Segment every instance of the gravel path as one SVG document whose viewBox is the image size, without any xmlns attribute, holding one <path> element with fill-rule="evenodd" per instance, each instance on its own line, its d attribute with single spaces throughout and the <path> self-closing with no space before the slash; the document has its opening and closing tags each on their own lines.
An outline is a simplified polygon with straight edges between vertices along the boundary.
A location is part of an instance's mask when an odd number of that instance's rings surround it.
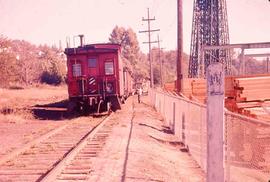
<svg viewBox="0 0 270 182">
<path fill-rule="evenodd" d="M 89 181 L 108 182 L 116 182 L 123 181 L 127 182 L 144 181 L 170 182 L 193 181 L 205 181 L 205 175 L 188 153 L 180 151 L 180 146 L 169 144 L 174 138 L 168 131 L 163 122 L 161 117 L 150 107 L 144 104 L 135 103 L 136 99 L 134 96 L 134 104 L 132 104 L 132 98 L 127 102 L 122 110 L 118 114 L 119 125 L 114 129 L 108 140 L 106 145 L 103 150 L 93 163 L 94 166 L 96 166 Z"/>
</svg>

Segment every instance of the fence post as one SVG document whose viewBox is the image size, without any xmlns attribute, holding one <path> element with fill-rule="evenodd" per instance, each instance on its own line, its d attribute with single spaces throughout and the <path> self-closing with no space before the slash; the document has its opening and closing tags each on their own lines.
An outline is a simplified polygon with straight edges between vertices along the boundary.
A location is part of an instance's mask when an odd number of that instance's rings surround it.
<svg viewBox="0 0 270 182">
<path fill-rule="evenodd" d="M 172 128 L 174 136 L 176 133 L 175 129 L 176 127 L 175 128 L 176 123 L 175 119 L 176 121 L 176 104 L 173 100 L 173 127 Z"/>
<path fill-rule="evenodd" d="M 212 64 L 208 66 L 207 71 L 207 182 L 224 182 L 224 174 L 223 157 L 224 159 L 223 152 L 223 133 L 224 111 L 224 76 L 223 65 L 217 62 Z"/>
</svg>

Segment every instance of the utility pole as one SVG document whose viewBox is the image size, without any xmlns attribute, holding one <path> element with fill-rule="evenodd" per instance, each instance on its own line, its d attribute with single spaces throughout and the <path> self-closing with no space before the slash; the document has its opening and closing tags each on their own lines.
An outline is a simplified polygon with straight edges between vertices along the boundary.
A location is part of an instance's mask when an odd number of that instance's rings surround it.
<svg viewBox="0 0 270 182">
<path fill-rule="evenodd" d="M 63 41 L 59 40 L 59 49 L 62 50 L 62 42 Z"/>
<path fill-rule="evenodd" d="M 269 73 L 269 58 L 268 56 L 266 61 L 267 67 L 267 73 Z"/>
<path fill-rule="evenodd" d="M 240 60 L 240 64 L 239 73 L 237 74 L 242 75 L 246 74 L 245 73 L 245 61 L 244 63 L 245 59 L 245 49 L 243 48 L 241 49 Z"/>
<path fill-rule="evenodd" d="M 160 84 L 163 89 L 163 83 L 164 85 L 163 80 L 163 60 L 161 60 L 161 51 L 162 47 L 161 49 L 160 44 L 161 40 L 159 38 L 159 34 L 157 37 L 158 47 L 158 52 L 159 50 L 158 55 L 158 56 L 160 67 Z"/>
<path fill-rule="evenodd" d="M 158 60 L 160 67 L 160 85 L 162 88 L 164 84 L 163 77 L 163 59 L 161 59 L 161 50 L 165 49 L 160 47 L 160 42 L 161 42 L 163 41 L 159 39 L 159 34 L 157 37 L 157 41 L 154 41 L 158 43 L 158 48 L 154 48 L 153 50 L 158 50 Z"/>
<path fill-rule="evenodd" d="M 182 69 L 183 45 L 183 25 L 182 20 L 183 22 L 182 4 L 182 0 L 177 0 L 177 79 L 176 84 L 177 92 L 181 92 L 183 89 L 183 79 Z"/>
<path fill-rule="evenodd" d="M 150 86 L 152 89 L 154 85 L 153 76 L 153 68 L 151 54 L 151 44 L 153 43 L 157 43 L 157 41 L 151 42 L 151 32 L 160 31 L 160 29 L 152 30 L 151 31 L 151 27 L 150 22 L 155 20 L 155 16 L 154 18 L 150 18 L 149 8 L 147 8 L 147 18 L 142 18 L 142 21 L 147 21 L 148 23 L 148 30 L 143 31 L 139 31 L 139 33 L 148 33 L 148 42 L 144 42 L 142 43 L 147 43 L 149 46 L 149 53 L 148 58 L 150 65 Z"/>
</svg>

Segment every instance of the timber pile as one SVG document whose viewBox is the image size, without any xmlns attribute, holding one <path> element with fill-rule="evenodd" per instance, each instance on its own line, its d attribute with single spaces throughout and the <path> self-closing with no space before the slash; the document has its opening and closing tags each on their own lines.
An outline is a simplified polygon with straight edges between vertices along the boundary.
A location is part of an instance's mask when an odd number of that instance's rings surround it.
<svg viewBox="0 0 270 182">
<path fill-rule="evenodd" d="M 183 89 L 183 94 L 188 97 L 192 100 L 198 101 L 202 103 L 205 103 L 206 101 L 206 80 L 204 79 L 185 79 L 183 83 L 184 84 Z"/>
<path fill-rule="evenodd" d="M 237 112 L 243 114 L 260 119 L 269 120 L 269 113 L 266 112 L 267 108 L 265 106 L 263 109 L 262 104 L 263 104 L 269 101 L 270 101 L 270 75 L 254 75 L 256 76 L 242 77 L 230 77 L 231 81 L 230 81 L 234 89 L 228 89 L 227 91 L 227 86 L 225 87 L 226 89 L 226 97 L 225 104 L 226 108 L 234 112 Z"/>
<path fill-rule="evenodd" d="M 192 100 L 199 101 L 197 102 L 205 103 L 206 97 L 206 80 L 204 79 L 184 79 L 183 82 L 183 89 L 182 94 Z M 176 83 L 174 82 L 170 82 L 172 83 L 166 83 L 164 84 L 164 88 L 166 91 L 175 92 L 176 92 Z"/>
<path fill-rule="evenodd" d="M 251 101 L 262 101 L 270 99 L 270 76 L 264 76 L 266 77 L 262 77 L 244 78 L 239 78 L 235 79 L 235 87 L 241 91 L 237 97 L 240 101 L 243 100 L 248 102 Z"/>
<path fill-rule="evenodd" d="M 225 78 L 225 105 L 228 110 L 249 116 L 270 121 L 270 105 L 266 107 L 262 107 L 262 104 L 268 102 L 270 103 L 270 74 L 266 75 L 241 76 L 231 76 Z M 182 94 L 191 99 L 202 103 L 206 103 L 206 79 L 193 79 L 183 79 L 183 89 Z M 165 84 L 165 89 L 169 91 L 175 91 L 175 83 Z"/>
<path fill-rule="evenodd" d="M 175 82 L 171 82 L 169 83 L 165 83 L 164 85 L 164 89 L 167 91 L 174 92 L 175 90 Z"/>
</svg>

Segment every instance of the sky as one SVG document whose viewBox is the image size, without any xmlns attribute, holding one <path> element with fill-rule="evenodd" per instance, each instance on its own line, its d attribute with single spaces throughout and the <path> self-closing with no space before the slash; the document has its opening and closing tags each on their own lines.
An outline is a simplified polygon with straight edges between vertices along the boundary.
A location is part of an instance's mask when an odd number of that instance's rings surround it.
<svg viewBox="0 0 270 182">
<path fill-rule="evenodd" d="M 177 6 L 177 0 L 0 0 L 0 34 L 12 39 L 23 39 L 32 43 L 37 44 L 59 45 L 59 39 L 65 48 L 66 37 L 69 36 L 72 40 L 74 35 L 84 34 L 87 43 L 98 43 L 107 42 L 110 34 L 116 25 L 128 28 L 132 28 L 137 35 L 142 51 L 146 53 L 148 46 L 141 43 L 147 41 L 147 35 L 138 32 L 147 29 L 147 23 L 142 21 L 142 17 L 147 18 L 147 8 L 150 8 L 150 18 L 155 17 L 156 21 L 151 21 L 151 25 L 152 29 L 160 29 L 160 32 L 156 33 L 152 33 L 152 40 L 156 40 L 158 34 L 161 40 L 161 47 L 167 50 L 174 50 L 177 46 L 176 36 Z M 266 0 L 227 0 L 228 19 L 229 23 L 230 43 L 236 43 L 265 42 L 270 42 L 270 1 Z M 189 53 L 190 45 L 193 4 L 193 0 L 183 0 L 183 32 L 184 52 Z"/>
</svg>

